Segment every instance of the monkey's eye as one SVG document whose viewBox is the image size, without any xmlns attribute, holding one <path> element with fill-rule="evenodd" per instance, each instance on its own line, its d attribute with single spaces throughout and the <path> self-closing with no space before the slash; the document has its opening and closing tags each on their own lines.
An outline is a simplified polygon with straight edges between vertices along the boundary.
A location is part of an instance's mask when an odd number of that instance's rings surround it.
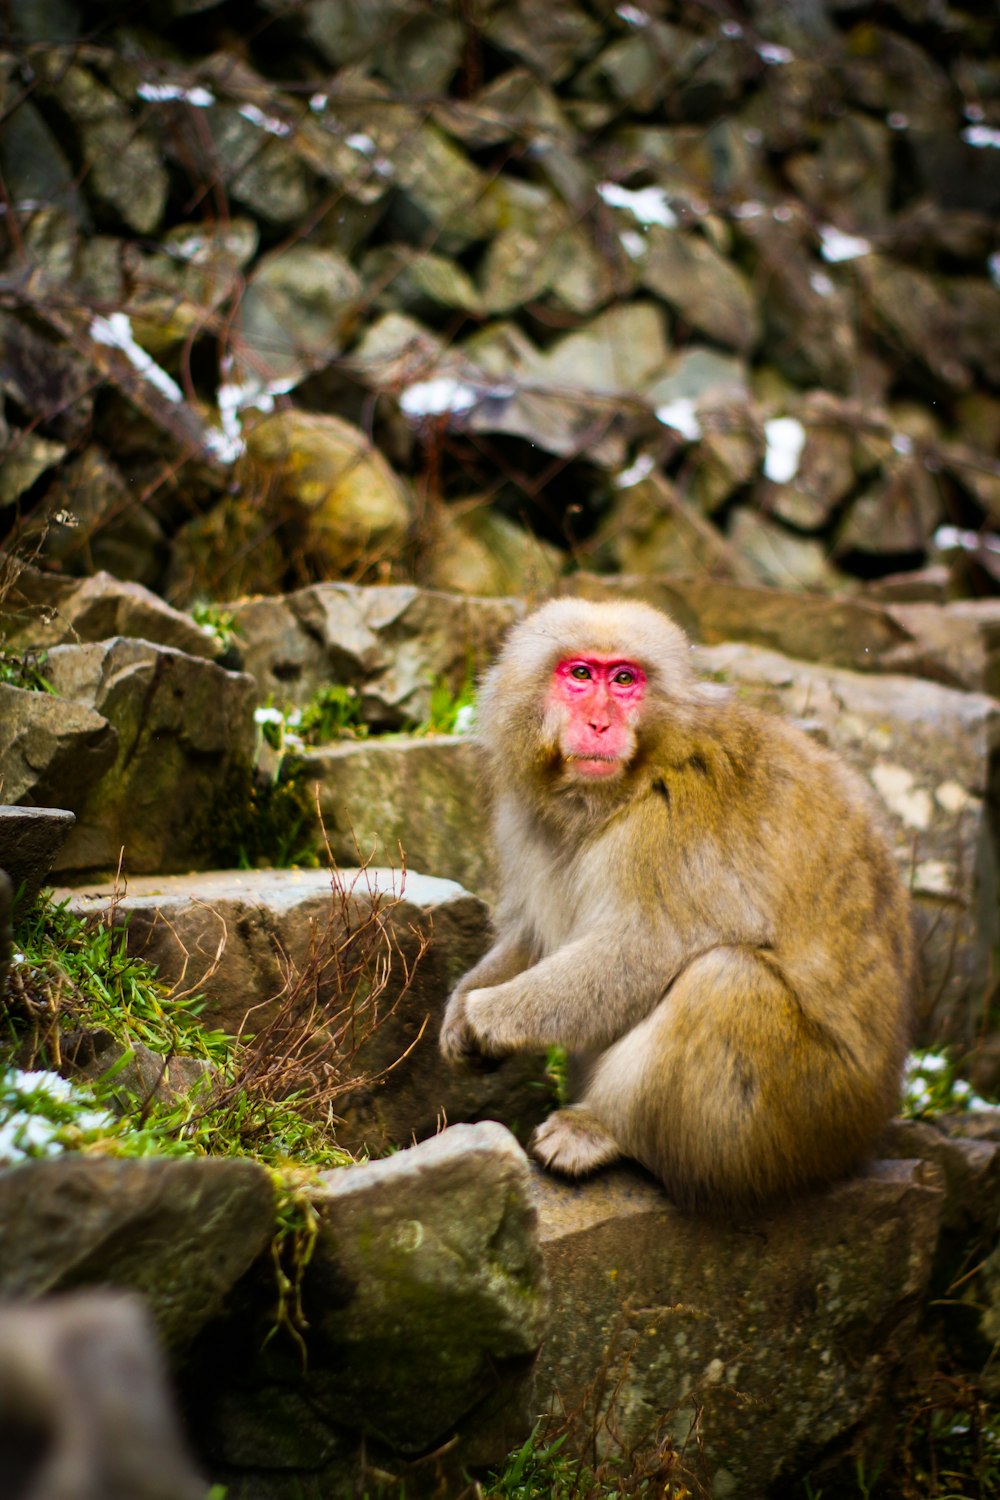
<svg viewBox="0 0 1000 1500">
<path fill-rule="evenodd" d="M 591 677 L 591 672 L 586 666 L 579 664 L 571 668 L 570 676 L 578 680 L 589 680 Z"/>
<path fill-rule="evenodd" d="M 631 671 L 627 669 L 621 669 L 614 675 L 613 682 L 619 685 L 632 685 L 635 681 L 635 674 Z"/>
</svg>

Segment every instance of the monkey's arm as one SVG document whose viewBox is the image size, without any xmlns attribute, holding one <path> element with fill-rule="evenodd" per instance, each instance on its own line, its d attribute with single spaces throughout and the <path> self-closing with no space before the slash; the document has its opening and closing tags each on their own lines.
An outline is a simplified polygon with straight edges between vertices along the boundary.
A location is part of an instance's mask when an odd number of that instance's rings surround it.
<svg viewBox="0 0 1000 1500">
<path fill-rule="evenodd" d="M 522 973 L 532 963 L 532 953 L 518 931 L 514 930 L 501 935 L 479 962 L 465 974 L 453 992 L 446 1008 L 440 1036 L 440 1048 L 446 1060 L 453 1064 L 472 1063 L 482 1056 L 469 1029 L 466 1018 L 466 997 L 473 989 L 498 986 Z"/>
<path fill-rule="evenodd" d="M 634 932 L 624 923 L 613 930 L 603 929 L 569 944 L 518 975 L 487 988 L 478 983 L 464 994 L 464 1021 L 474 1048 L 488 1056 L 561 1045 L 574 1052 L 603 1048 L 635 1026 L 660 999 L 684 961 L 680 946 L 665 932 L 652 939 L 649 932 Z"/>
</svg>

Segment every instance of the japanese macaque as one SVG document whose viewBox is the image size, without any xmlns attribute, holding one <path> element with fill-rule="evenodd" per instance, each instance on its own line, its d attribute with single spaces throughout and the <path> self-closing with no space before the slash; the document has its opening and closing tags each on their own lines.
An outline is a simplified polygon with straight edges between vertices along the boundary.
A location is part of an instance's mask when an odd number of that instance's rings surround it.
<svg viewBox="0 0 1000 1500">
<path fill-rule="evenodd" d="M 693 677 L 686 635 L 664 615 L 641 603 L 549 602 L 513 629 L 483 688 L 478 714 L 494 806 L 501 885 L 495 945 L 458 985 L 446 1008 L 439 1044 L 446 1059 L 462 1065 L 559 1044 L 571 1053 L 578 1101 L 553 1113 L 535 1132 L 530 1149 L 545 1167 L 576 1178 L 624 1156 L 649 1168 L 678 1202 L 724 1209 L 751 1205 L 844 1175 L 866 1157 L 898 1102 L 914 964 L 907 899 L 863 781 L 834 754 L 791 725 Z"/>
</svg>

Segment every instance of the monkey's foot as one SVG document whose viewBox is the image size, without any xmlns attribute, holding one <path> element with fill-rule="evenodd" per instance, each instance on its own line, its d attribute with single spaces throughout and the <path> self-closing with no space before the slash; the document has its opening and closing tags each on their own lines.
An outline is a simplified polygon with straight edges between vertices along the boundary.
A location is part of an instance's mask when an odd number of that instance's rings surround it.
<svg viewBox="0 0 1000 1500">
<path fill-rule="evenodd" d="M 571 1106 L 555 1112 L 535 1130 L 529 1144 L 532 1153 L 546 1169 L 574 1177 L 582 1176 L 609 1164 L 621 1156 L 620 1147 L 594 1114 L 582 1106 Z"/>
</svg>

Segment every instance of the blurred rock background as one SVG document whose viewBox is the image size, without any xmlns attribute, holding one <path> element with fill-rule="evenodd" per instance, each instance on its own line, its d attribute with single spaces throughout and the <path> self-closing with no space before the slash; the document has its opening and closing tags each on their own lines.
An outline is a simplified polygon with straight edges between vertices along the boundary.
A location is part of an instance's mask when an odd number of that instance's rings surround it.
<svg viewBox="0 0 1000 1500">
<path fill-rule="evenodd" d="M 287 590 L 318 580 L 409 581 L 478 593 L 533 593 L 574 570 L 649 572 L 920 602 L 996 593 L 1000 576 L 1000 24 L 994 7 L 926 0 L 699 3 L 695 0 L 537 4 L 530 0 L 154 0 L 140 8 L 97 0 L 17 0 L 0 20 L 0 387 L 0 535 L 70 576 L 102 568 L 160 591 L 175 605 Z"/>
</svg>

